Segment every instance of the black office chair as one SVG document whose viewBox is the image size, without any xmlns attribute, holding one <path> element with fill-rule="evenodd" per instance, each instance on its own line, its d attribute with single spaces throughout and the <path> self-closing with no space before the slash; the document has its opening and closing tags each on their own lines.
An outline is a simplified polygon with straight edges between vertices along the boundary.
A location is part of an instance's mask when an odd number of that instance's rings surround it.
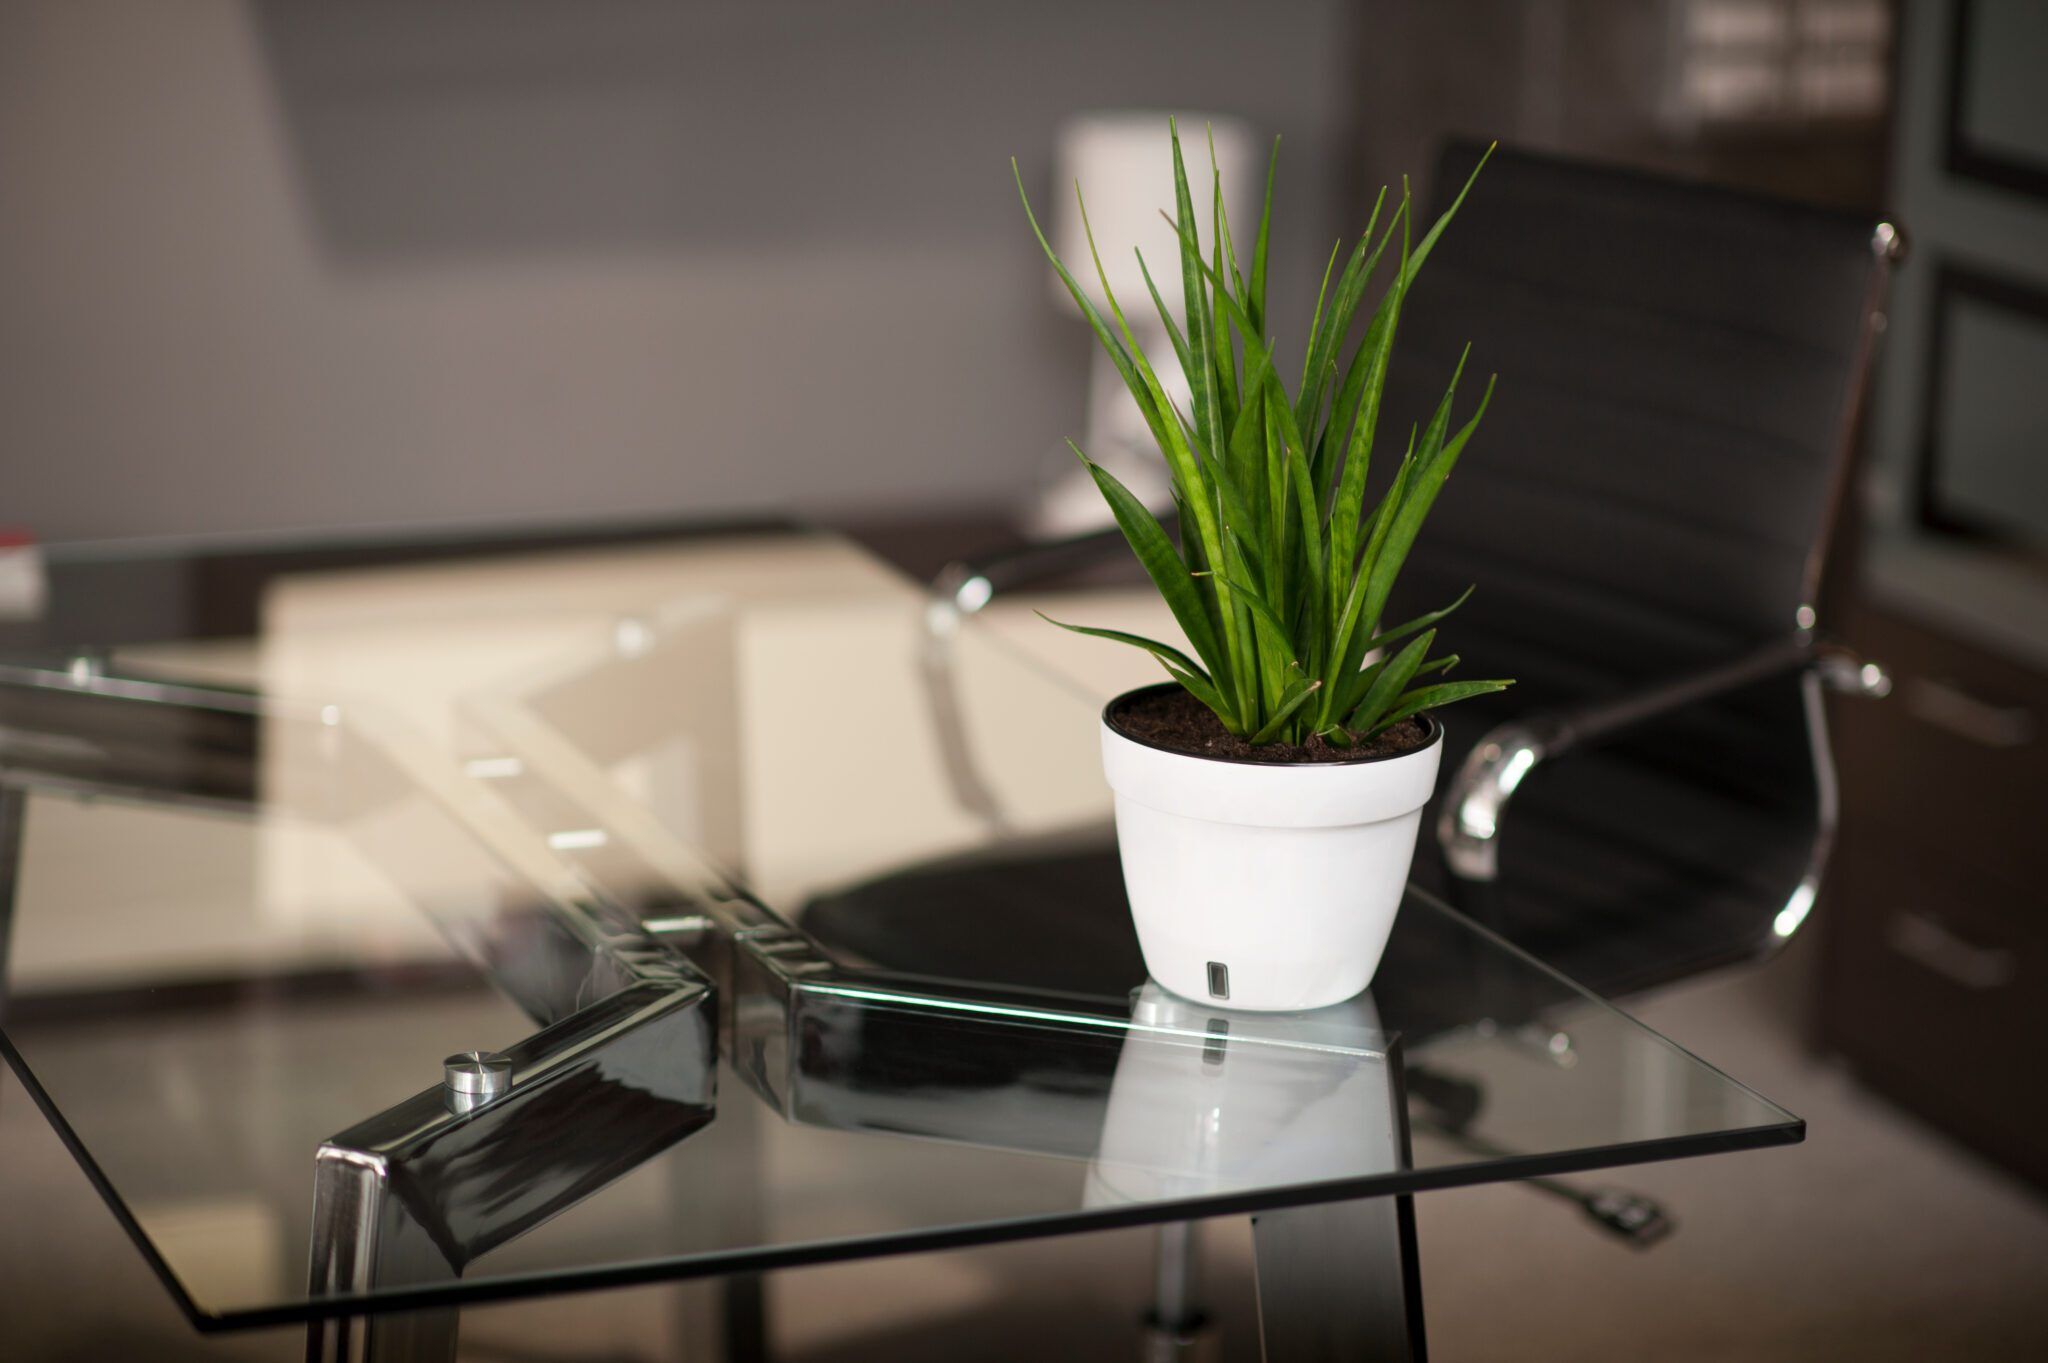
<svg viewBox="0 0 2048 1363">
<path fill-rule="evenodd" d="M 1494 702 L 1450 709 L 1447 754 L 1467 754 L 1438 801 L 1435 855 L 1418 858 L 1417 879 L 1450 893 L 1520 944 L 1602 992 L 1621 993 L 1771 950 L 1796 932 L 1817 890 L 1834 823 L 1833 779 L 1819 694 L 1823 682 L 1881 691 L 1882 674 L 1816 642 L 1829 550 L 1848 486 L 1898 231 L 1870 218 L 1549 157 L 1500 153 L 1421 275 L 1404 316 L 1388 411 L 1424 411 L 1467 339 L 1476 362 L 1503 375 L 1481 441 L 1436 509 L 1401 584 L 1397 605 L 1441 602 L 1473 582 L 1479 590 L 1448 626 L 1473 675 L 1517 677 L 1520 685 Z M 1468 177 L 1480 149 L 1454 145 L 1438 168 L 1439 196 Z"/>
<path fill-rule="evenodd" d="M 1410 557 L 1388 618 L 1433 608 L 1475 583 L 1475 594 L 1445 626 L 1468 675 L 1517 677 L 1515 689 L 1447 709 L 1446 770 L 1414 875 L 1547 961 L 1603 993 L 1623 993 L 1775 949 L 1797 930 L 1816 893 L 1833 829 L 1834 798 L 1820 687 L 1883 691 L 1883 673 L 1822 642 L 1823 571 L 1846 498 L 1899 231 L 1873 218 L 1544 155 L 1499 150 L 1412 290 L 1384 408 L 1395 420 L 1425 417 L 1468 339 L 1475 368 L 1502 375 L 1485 426 Z M 940 599 L 969 614 L 997 595 L 1123 549 L 1115 530 L 952 566 L 934 585 Z M 871 952 L 909 943 L 900 921 L 827 913 Z M 1481 149 L 1460 143 L 1445 152 L 1436 177 L 1438 211 L 1469 175 Z M 1042 915 L 1036 940 L 1060 956 Z"/>
<path fill-rule="evenodd" d="M 1883 672 L 1821 642 L 1822 574 L 1851 475 L 1890 270 L 1904 248 L 1898 230 L 1874 219 L 1529 153 L 1499 151 L 1429 261 L 1406 307 L 1385 409 L 1397 419 L 1425 419 L 1466 340 L 1478 370 L 1502 375 L 1484 428 L 1410 558 L 1389 619 L 1423 611 L 1479 587 L 1446 627 L 1469 675 L 1517 677 L 1515 689 L 1447 710 L 1446 770 L 1414 876 L 1568 975 L 1610 996 L 1773 950 L 1797 932 L 1817 891 L 1834 824 L 1833 778 L 1819 694 L 1823 685 L 1882 693 Z M 888 875 L 817 900 L 803 920 L 827 944 L 903 970 L 941 974 L 966 966 L 1095 993 L 1139 973 L 1111 847 L 1037 849 L 1010 847 Z M 947 613 L 970 614 L 995 596 L 1124 550 L 1115 530 L 952 566 L 935 583 L 935 684 L 943 690 Z M 1612 1230 L 1646 1244 L 1668 1225 L 1654 1205 L 1551 1184 Z M 1186 1303 L 1186 1238 L 1163 1240 L 1159 1319 Z M 1481 1096 L 1409 1088 L 1452 1139 Z M 1439 209 L 1470 173 L 1479 148 L 1460 145 L 1446 151 L 1435 179 Z M 987 800 L 955 732 L 955 770 L 968 808 Z M 1376 989 L 1426 988 L 1427 970 L 1392 961 Z M 1018 899 L 1013 912 L 960 912 L 993 897 Z M 1569 1036 L 1535 1041 L 1568 1062 Z M 934 705 L 942 739 L 955 709 Z"/>
</svg>

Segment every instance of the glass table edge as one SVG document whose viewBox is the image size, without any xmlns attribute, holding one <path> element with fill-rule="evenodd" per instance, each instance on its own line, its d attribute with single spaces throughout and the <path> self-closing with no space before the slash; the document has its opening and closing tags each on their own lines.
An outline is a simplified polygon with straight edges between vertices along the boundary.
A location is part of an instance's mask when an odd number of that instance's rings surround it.
<svg viewBox="0 0 2048 1363">
<path fill-rule="evenodd" d="M 1560 984 L 1581 999 L 1625 1021 L 1630 1026 L 1646 1034 L 1784 1119 L 1782 1123 L 1796 1126 L 1803 1135 L 1805 1121 L 1780 1104 L 1644 1022 L 1637 1017 L 1480 922 L 1422 886 L 1410 881 L 1404 889 L 1403 908 L 1412 900 L 1457 921 L 1463 929 L 1482 938 L 1523 963 Z"/>
<path fill-rule="evenodd" d="M 129 1237 L 150 1269 L 191 1324 L 201 1332 L 243 1328 L 234 1312 L 209 1313 L 192 1297 L 171 1265 L 160 1253 L 102 1169 L 4 1030 L 0 1030 L 0 1056 L 84 1175 L 124 1233 Z"/>
<path fill-rule="evenodd" d="M 1419 906 L 1443 915 L 1550 977 L 1575 996 L 1615 1016 L 1734 1087 L 1783 1120 L 1540 1154 L 1519 1153 L 1424 1169 L 1413 1168 L 1356 1178 L 1236 1190 L 1120 1207 L 1107 1207 L 886 1232 L 882 1234 L 613 1263 L 541 1273 L 520 1273 L 419 1287 L 395 1288 L 239 1309 L 209 1310 L 193 1297 L 156 1248 L 5 1032 L 0 1029 L 0 1059 L 4 1059 L 192 1326 L 201 1333 L 225 1333 L 335 1319 L 625 1287 L 1184 1221 L 1524 1179 L 1800 1143 L 1805 1137 L 1805 1121 L 1412 882 L 1407 893 Z"/>
<path fill-rule="evenodd" d="M 191 1324 L 202 1333 L 220 1333 L 453 1306 L 474 1306 L 523 1299 L 822 1265 L 833 1263 L 1283 1210 L 1291 1208 L 1393 1196 L 1799 1144 L 1806 1138 L 1803 1118 L 1786 1122 L 1584 1148 L 1557 1156 L 1519 1155 L 1477 1163 L 1267 1189 L 1229 1192 L 1132 1206 L 1085 1209 L 1056 1215 L 1013 1218 L 720 1253 L 631 1261 L 563 1272 L 509 1274 L 500 1278 L 308 1300 L 304 1303 L 215 1312 L 200 1310 L 181 1289 L 173 1289 Z"/>
<path fill-rule="evenodd" d="M 888 1232 L 879 1235 L 651 1259 L 319 1298 L 243 1309 L 209 1310 L 194 1300 L 149 1239 L 12 1043 L 0 1031 L 0 1058 L 4 1058 L 191 1324 L 202 1333 L 229 1332 L 456 1304 L 473 1304 L 927 1251 L 1425 1191 L 1799 1143 L 1805 1136 L 1805 1121 L 1417 885 L 1409 885 L 1408 895 L 1555 980 L 1570 993 L 1619 1017 L 1751 1098 L 1780 1121 L 1544 1154 L 1519 1154 L 1431 1169 L 1410 1169 L 1344 1180 L 1225 1192 L 1132 1206 L 1089 1209 Z M 230 708 L 262 709 L 281 705 L 276 697 L 210 685 L 193 690 L 230 695 Z M 137 677 L 136 682 L 184 688 L 173 678 Z M 997 638 L 1004 652 L 1036 661 Z M 285 703 L 280 707 L 295 713 L 307 707 Z"/>
</svg>

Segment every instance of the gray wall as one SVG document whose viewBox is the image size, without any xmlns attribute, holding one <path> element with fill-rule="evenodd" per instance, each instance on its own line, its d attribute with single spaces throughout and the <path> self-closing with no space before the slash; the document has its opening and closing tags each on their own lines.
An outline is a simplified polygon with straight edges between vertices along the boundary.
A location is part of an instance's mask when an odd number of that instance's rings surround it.
<svg viewBox="0 0 2048 1363">
<path fill-rule="evenodd" d="M 1172 4 L 736 3 L 249 4 L 234 0 L 0 0 L 0 523 L 24 523 L 46 540 L 426 522 L 523 520 L 760 508 L 907 511 L 1020 499 L 1061 437 L 1078 429 L 1087 355 L 1080 325 L 1054 314 L 1015 204 L 1006 158 L 1019 154 L 1034 194 L 1046 194 L 1052 129 L 1065 112 L 1096 105 L 1229 108 L 1287 136 L 1279 291 L 1303 312 L 1335 222 L 1353 40 L 1341 0 Z"/>
</svg>

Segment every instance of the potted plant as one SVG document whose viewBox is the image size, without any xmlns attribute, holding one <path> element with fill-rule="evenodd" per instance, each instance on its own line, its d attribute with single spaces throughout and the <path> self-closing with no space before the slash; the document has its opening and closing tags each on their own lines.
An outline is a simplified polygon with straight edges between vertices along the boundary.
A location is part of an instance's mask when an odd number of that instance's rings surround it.
<svg viewBox="0 0 2048 1363">
<path fill-rule="evenodd" d="M 1142 273 L 1188 383 L 1189 410 L 1177 407 L 1133 334 L 1087 233 L 1109 320 L 1045 241 L 1012 161 L 1031 230 L 1124 380 L 1168 466 L 1179 516 L 1179 542 L 1125 487 L 1074 446 L 1192 649 L 1085 624 L 1061 626 L 1147 650 L 1172 680 L 1115 697 L 1100 723 L 1126 886 L 1142 950 L 1153 979 L 1180 995 L 1258 1011 L 1319 1008 L 1353 996 L 1370 983 L 1402 897 L 1423 807 L 1433 789 L 1443 742 L 1435 708 L 1509 686 L 1507 680 L 1444 681 L 1457 655 L 1435 653 L 1436 625 L 1465 598 L 1403 623 L 1383 623 L 1383 610 L 1421 525 L 1483 415 L 1493 380 L 1468 420 L 1451 425 L 1462 358 L 1428 424 L 1411 430 L 1384 494 L 1370 507 L 1366 495 L 1389 359 L 1407 290 L 1472 183 L 1418 242 L 1411 242 L 1412 201 L 1407 189 L 1382 230 L 1386 190 L 1332 286 L 1341 241 L 1325 269 L 1297 393 L 1287 392 L 1267 329 L 1266 286 L 1276 139 L 1248 274 L 1241 269 L 1215 179 L 1205 255 L 1176 128 L 1171 131 L 1184 327 L 1176 320 L 1147 269 Z M 1395 272 L 1355 346 L 1349 339 L 1372 277 L 1399 232 Z"/>
</svg>

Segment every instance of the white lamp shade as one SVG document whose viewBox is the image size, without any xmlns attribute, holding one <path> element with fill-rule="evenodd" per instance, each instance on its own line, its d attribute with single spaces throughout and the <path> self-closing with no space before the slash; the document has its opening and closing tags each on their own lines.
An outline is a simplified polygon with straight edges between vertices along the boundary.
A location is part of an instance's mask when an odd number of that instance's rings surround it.
<svg viewBox="0 0 2048 1363">
<path fill-rule="evenodd" d="M 1074 116 L 1061 124 L 1056 145 L 1050 240 L 1095 305 L 1107 314 L 1073 188 L 1078 181 L 1108 281 L 1134 326 L 1155 315 L 1133 247 L 1142 252 L 1154 282 L 1179 323 L 1184 322 L 1179 249 L 1174 227 L 1159 214 L 1173 214 L 1175 198 L 1167 111 L 1099 111 Z M 1229 115 L 1194 113 L 1176 114 L 1204 258 L 1210 251 L 1212 176 L 1209 137 L 1213 131 L 1216 169 L 1222 173 L 1225 206 L 1241 268 L 1248 270 L 1264 187 L 1265 156 L 1249 124 Z M 1056 275 L 1048 278 L 1057 297 L 1070 311 L 1077 311 Z"/>
</svg>

